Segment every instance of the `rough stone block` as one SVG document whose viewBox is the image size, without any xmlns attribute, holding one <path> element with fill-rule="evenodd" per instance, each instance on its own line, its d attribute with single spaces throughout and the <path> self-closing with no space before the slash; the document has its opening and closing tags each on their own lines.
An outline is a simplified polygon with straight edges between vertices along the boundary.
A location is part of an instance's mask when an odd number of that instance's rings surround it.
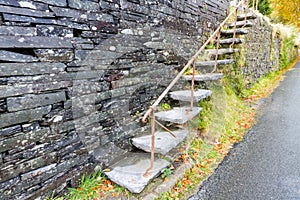
<svg viewBox="0 0 300 200">
<path fill-rule="evenodd" d="M 218 49 L 218 55 L 230 54 L 238 52 L 240 50 L 236 49 L 229 48 L 227 49 Z M 215 56 L 217 52 L 216 49 L 206 49 L 205 52 L 211 56 Z"/>
<path fill-rule="evenodd" d="M 25 26 L 29 26 L 32 24 L 30 23 L 39 24 L 56 24 L 58 23 L 57 20 L 56 20 L 52 18 L 43 18 L 33 17 L 17 15 L 11 14 L 3 13 L 3 18 L 7 21 L 9 22 L 6 22 L 6 25 L 11 26 L 20 26 L 20 25 Z"/>
<path fill-rule="evenodd" d="M 69 81 L 62 81 L 58 82 L 49 82 L 30 84 L 21 84 L 5 86 L 0 86 L 0 98 L 5 97 L 11 97 L 21 95 L 23 94 L 38 93 L 51 90 L 55 90 L 63 88 L 67 88 L 67 87 L 71 86 L 72 83 Z"/>
<path fill-rule="evenodd" d="M 71 43 L 68 39 L 64 38 L 52 37 L 53 38 L 37 36 L 31 37 L 25 37 L 5 36 L 0 36 L 0 48 L 59 48 L 57 49 L 68 48 L 68 49 L 73 48 L 73 47 Z"/>
<path fill-rule="evenodd" d="M 36 55 L 40 60 L 40 61 L 49 62 L 53 61 L 56 62 L 71 62 L 73 59 L 74 55 L 73 50 L 67 49 L 34 49 L 34 52 Z"/>
<path fill-rule="evenodd" d="M 53 13 L 41 11 L 29 9 L 27 8 L 22 8 L 6 6 L 0 5 L 0 12 L 3 13 L 15 14 L 28 16 L 41 17 L 54 17 Z"/>
<path fill-rule="evenodd" d="M 9 26 L 0 26 L 0 35 L 13 36 L 36 36 L 37 34 L 37 29 L 34 27 L 25 27 Z"/>
<path fill-rule="evenodd" d="M 170 133 L 166 132 L 159 132 L 155 133 L 155 153 L 166 154 L 172 149 L 174 148 L 185 139 L 188 134 L 188 130 L 178 130 L 176 131 L 172 131 L 172 132 L 176 137 L 176 138 L 171 135 Z M 147 152 L 151 152 L 151 148 L 152 144 L 151 139 L 152 135 L 145 135 L 147 136 L 143 136 L 137 137 L 132 139 L 132 144 L 138 148 L 139 148 Z"/>
<path fill-rule="evenodd" d="M 27 122 L 31 122 L 37 120 L 41 120 L 43 115 L 44 115 L 50 112 L 51 108 L 51 106 L 47 106 L 45 107 L 41 107 L 30 110 L 18 111 L 19 112 L 9 113 L 5 113 L 0 115 L 0 128 L 2 128 L 17 124 Z"/>
<path fill-rule="evenodd" d="M 209 73 L 205 74 L 195 75 L 195 81 L 213 81 L 222 79 L 223 75 L 222 73 Z M 188 80 L 191 81 L 192 79 L 192 75 L 185 75 L 183 76 L 182 76 L 184 80 Z"/>
<path fill-rule="evenodd" d="M 191 90 L 182 90 L 180 91 L 174 91 L 169 93 L 169 94 L 171 98 L 176 100 L 190 102 L 191 100 Z M 211 96 L 212 92 L 210 90 L 200 89 L 199 89 L 194 91 L 194 101 L 198 102 L 199 101 L 209 96 Z"/>
<path fill-rule="evenodd" d="M 229 28 L 233 28 L 235 24 L 237 28 L 238 27 L 252 27 L 254 24 L 250 21 L 247 20 L 246 22 L 244 21 L 239 21 L 235 23 L 237 24 L 231 23 L 230 23 L 227 25 Z"/>
<path fill-rule="evenodd" d="M 237 16 L 237 20 L 240 21 L 245 20 L 245 16 L 247 20 L 248 19 L 256 19 L 257 17 L 257 15 L 251 12 L 252 13 L 242 14 Z"/>
<path fill-rule="evenodd" d="M 38 36 L 56 37 L 65 37 L 70 38 L 74 36 L 73 33 L 73 31 L 69 28 L 58 26 L 52 25 L 54 26 L 44 25 L 36 25 L 37 33 Z"/>
<path fill-rule="evenodd" d="M 13 52 L 4 50 L 0 50 L 0 60 L 4 61 L 15 62 L 34 62 L 39 61 L 39 59 L 30 55 L 29 55 L 18 53 Z"/>
<path fill-rule="evenodd" d="M 29 132 L 30 133 L 23 133 L 23 132 L 14 136 L 14 137 L 7 138 L 0 141 L 0 152 L 13 149 L 15 147 L 23 147 L 33 142 L 37 141 L 42 142 L 46 139 L 50 132 L 51 131 L 47 128 L 46 128 L 38 130 Z"/>
<path fill-rule="evenodd" d="M 61 63 L 40 62 L 38 63 L 23 63 L 25 64 L 17 63 L 0 63 L 0 72 L 1 76 L 17 76 L 32 75 L 45 74 L 49 74 L 61 72 L 65 70 L 66 66 L 65 64 Z"/>
<path fill-rule="evenodd" d="M 228 39 L 221 39 L 220 42 L 221 46 L 223 43 L 224 45 L 228 44 L 229 45 L 233 43 L 234 44 L 238 44 L 243 42 L 244 41 L 239 38 L 236 38 L 232 39 L 234 38 L 230 38 Z"/>
<path fill-rule="evenodd" d="M 7 103 L 8 111 L 11 112 L 22 110 L 39 107 L 42 106 L 50 105 L 58 102 L 65 101 L 66 101 L 66 95 L 64 91 L 60 92 L 52 93 L 45 94 L 35 95 L 27 95 L 20 97 L 13 97 L 7 98 Z"/>
<path fill-rule="evenodd" d="M 0 5 L 8 5 L 13 6 L 20 7 L 20 5 L 17 0 L 2 0 L 1 2 L 0 0 Z"/>
<path fill-rule="evenodd" d="M 196 67 L 208 67 L 213 66 L 215 65 L 215 61 L 198 61 L 200 62 L 195 62 Z M 225 65 L 233 63 L 236 60 L 232 59 L 227 59 L 225 60 L 217 60 L 217 65 Z"/>
<path fill-rule="evenodd" d="M 67 6 L 67 0 L 35 0 L 46 4 L 47 4 L 59 6 Z"/>
<path fill-rule="evenodd" d="M 155 113 L 155 115 L 157 118 L 159 120 L 176 123 L 179 124 L 183 124 L 190 120 L 200 113 L 202 109 L 203 108 L 195 107 L 190 111 L 190 108 L 188 107 L 176 107 L 171 110 L 167 111 L 163 111 Z"/>
<path fill-rule="evenodd" d="M 133 193 L 139 193 L 147 186 L 148 182 L 160 174 L 162 170 L 170 165 L 168 161 L 161 159 L 155 159 L 153 169 L 149 171 L 149 176 L 144 176 L 146 170 L 150 165 L 150 159 L 148 154 L 137 154 L 130 157 L 126 157 L 114 165 L 110 167 L 111 171 L 109 172 L 105 172 L 109 179 L 118 184 L 126 188 Z"/>
<path fill-rule="evenodd" d="M 15 125 L 17 126 L 7 127 L 9 128 L 0 129 L 0 138 L 7 136 L 12 136 L 13 134 L 20 133 L 22 130 L 20 125 Z"/>
<path fill-rule="evenodd" d="M 81 9 L 86 10 L 92 11 L 99 10 L 100 8 L 99 4 L 95 2 L 88 1 L 74 0 L 69 0 L 68 3 L 71 8 L 73 8 L 81 10 Z"/>
<path fill-rule="evenodd" d="M 248 30 L 240 28 L 236 29 L 235 31 L 233 30 L 222 30 L 221 33 L 223 35 L 233 35 L 234 33 L 238 35 L 238 34 L 242 35 L 243 34 L 248 34 Z"/>
<path fill-rule="evenodd" d="M 25 173 L 32 170 L 39 168 L 43 166 L 48 165 L 55 162 L 57 158 L 57 156 L 56 152 L 54 152 L 35 158 L 19 164 L 15 166 L 12 166 L 5 168 L 0 169 L 0 182 L 2 182 L 8 180 L 17 176 L 18 174 Z"/>
</svg>

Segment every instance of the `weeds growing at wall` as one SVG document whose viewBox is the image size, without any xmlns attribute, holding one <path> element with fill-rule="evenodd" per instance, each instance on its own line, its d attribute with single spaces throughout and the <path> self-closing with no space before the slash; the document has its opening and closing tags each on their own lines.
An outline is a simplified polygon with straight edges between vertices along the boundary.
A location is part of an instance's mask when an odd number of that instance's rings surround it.
<svg viewBox="0 0 300 200">
<path fill-rule="evenodd" d="M 294 45 L 295 43 L 295 35 L 293 35 L 289 37 L 285 37 L 282 42 L 280 52 L 280 68 L 283 69 L 287 67 L 290 61 L 295 59 L 297 55 L 297 53 L 295 53 Z"/>
</svg>

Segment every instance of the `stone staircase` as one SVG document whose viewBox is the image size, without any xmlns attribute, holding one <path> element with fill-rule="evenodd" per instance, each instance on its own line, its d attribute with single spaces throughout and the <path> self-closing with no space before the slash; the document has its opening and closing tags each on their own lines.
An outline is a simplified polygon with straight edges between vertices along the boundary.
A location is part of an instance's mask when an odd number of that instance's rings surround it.
<svg viewBox="0 0 300 200">
<path fill-rule="evenodd" d="M 170 128 L 175 136 L 173 136 L 168 132 L 160 131 L 155 133 L 155 149 L 154 151 L 156 155 L 153 167 L 149 172 L 149 176 L 144 176 L 146 169 L 149 167 L 150 163 L 151 142 L 152 136 L 151 134 L 144 135 L 132 138 L 132 144 L 136 147 L 141 150 L 139 153 L 131 153 L 110 167 L 110 171 L 105 173 L 110 180 L 126 188 L 133 193 L 140 193 L 152 179 L 158 176 L 163 172 L 161 171 L 171 165 L 171 162 L 161 158 L 167 155 L 173 149 L 179 145 L 189 134 L 189 130 L 185 129 L 185 124 L 195 117 L 201 112 L 202 108 L 198 107 L 193 107 L 191 110 L 189 106 L 183 106 L 181 107 L 175 107 L 170 110 L 156 112 L 155 117 L 159 122 L 172 124 Z M 221 33 L 220 47 L 217 54 L 223 58 L 217 61 L 217 66 L 233 64 L 235 61 L 232 55 L 240 50 L 236 48 L 229 48 L 233 44 L 239 44 L 244 41 L 237 36 L 249 33 L 245 27 L 250 27 L 254 25 L 250 20 L 255 18 L 255 14 L 247 14 L 247 21 L 242 21 L 245 19 L 245 15 L 238 15 L 236 24 L 232 23 L 226 25 L 230 30 L 222 30 Z M 195 82 L 220 80 L 223 76 L 221 72 L 211 73 L 215 66 L 215 56 L 218 50 L 214 49 L 206 49 L 204 53 L 208 60 L 195 62 L 196 68 L 199 74 L 195 75 Z M 191 90 L 169 91 L 169 97 L 176 101 L 185 102 L 184 105 L 189 105 L 191 98 Z M 212 95 L 211 90 L 202 89 L 194 90 L 194 101 L 197 102 Z M 192 75 L 183 75 L 182 79 L 189 82 L 192 80 Z M 233 26 L 236 26 L 236 33 L 234 34 Z M 236 34 L 236 38 L 232 37 Z M 179 124 L 181 128 L 177 128 Z"/>
</svg>

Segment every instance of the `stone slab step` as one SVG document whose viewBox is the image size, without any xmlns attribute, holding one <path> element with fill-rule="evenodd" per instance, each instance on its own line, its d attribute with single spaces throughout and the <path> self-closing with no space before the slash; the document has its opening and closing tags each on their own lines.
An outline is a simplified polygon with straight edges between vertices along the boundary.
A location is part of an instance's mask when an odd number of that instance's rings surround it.
<svg viewBox="0 0 300 200">
<path fill-rule="evenodd" d="M 218 49 L 218 55 L 230 54 L 235 53 L 239 51 L 238 49 L 228 48 L 224 49 Z M 206 49 L 205 52 L 207 52 L 209 55 L 214 56 L 216 55 L 216 49 Z"/>
<path fill-rule="evenodd" d="M 168 153 L 170 150 L 174 148 L 185 139 L 189 132 L 188 130 L 178 130 L 173 132 L 176 136 L 176 138 L 171 135 L 170 133 L 166 132 L 159 132 L 155 133 L 155 153 L 159 153 L 164 155 Z M 151 152 L 151 148 L 152 144 L 151 135 L 144 135 L 146 136 L 137 137 L 132 139 L 132 144 L 138 148 L 143 150 L 147 152 Z"/>
<path fill-rule="evenodd" d="M 254 24 L 251 22 L 247 20 L 245 21 L 247 22 L 243 21 L 237 21 L 236 24 L 237 29 L 239 27 L 244 27 L 242 26 L 247 27 L 252 27 Z M 230 23 L 227 25 L 229 28 L 233 28 L 234 27 L 234 23 Z"/>
<path fill-rule="evenodd" d="M 195 63 L 196 67 L 203 67 L 201 66 L 206 67 L 213 66 L 215 65 L 215 61 L 200 61 L 202 62 L 197 62 Z M 232 59 L 226 59 L 224 60 L 217 60 L 217 65 L 225 65 L 233 63 L 236 60 Z"/>
<path fill-rule="evenodd" d="M 248 34 L 248 30 L 242 28 L 238 28 L 237 30 L 236 28 L 236 33 L 237 35 Z M 231 30 L 222 30 L 221 33 L 223 35 L 233 35 L 234 33 L 234 29 L 229 29 Z"/>
<path fill-rule="evenodd" d="M 242 14 L 237 16 L 237 20 L 240 21 L 244 20 L 246 15 L 246 19 L 256 19 L 257 17 L 257 15 L 253 13 L 248 13 L 246 14 Z"/>
<path fill-rule="evenodd" d="M 150 157 L 149 153 L 136 153 L 126 157 L 110 167 L 110 171 L 105 173 L 111 181 L 112 181 L 123 187 L 127 188 L 130 192 L 135 193 L 139 193 L 146 187 L 149 182 L 160 174 L 162 170 L 170 165 L 168 161 L 161 159 L 156 158 L 154 164 L 153 169 L 149 171 L 149 176 L 147 177 L 144 176 L 146 170 L 150 165 Z"/>
<path fill-rule="evenodd" d="M 195 81 L 213 81 L 222 79 L 223 75 L 222 73 L 206 73 L 208 74 L 195 75 Z M 192 80 L 192 75 L 186 75 L 182 76 L 184 78 L 182 79 L 188 80 L 190 80 L 188 81 Z"/>
<path fill-rule="evenodd" d="M 171 98 L 177 100 L 190 102 L 191 98 L 191 90 L 184 90 L 180 91 L 174 91 L 169 93 Z M 197 102 L 211 95 L 213 93 L 209 90 L 201 89 L 197 89 L 199 90 L 194 91 L 194 101 L 198 101 Z"/>
<path fill-rule="evenodd" d="M 183 124 L 190 120 L 200 113 L 202 109 L 203 108 L 198 107 L 194 107 L 190 112 L 189 109 L 191 108 L 187 107 L 176 107 L 171 110 L 167 111 L 163 111 L 156 113 L 155 114 L 155 115 L 158 120 L 170 122 L 179 124 Z"/>
<path fill-rule="evenodd" d="M 220 42 L 221 45 L 225 45 L 228 44 L 229 45 L 233 43 L 234 41 L 234 44 L 238 44 L 243 42 L 244 41 L 239 38 L 229 38 L 227 39 L 221 39 Z"/>
</svg>

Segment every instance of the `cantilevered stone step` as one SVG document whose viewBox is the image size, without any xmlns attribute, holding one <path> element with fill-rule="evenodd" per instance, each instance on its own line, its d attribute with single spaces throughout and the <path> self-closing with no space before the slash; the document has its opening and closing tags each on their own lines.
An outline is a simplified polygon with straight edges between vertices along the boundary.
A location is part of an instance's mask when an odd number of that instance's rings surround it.
<svg viewBox="0 0 300 200">
<path fill-rule="evenodd" d="M 168 161 L 161 159 L 156 158 L 154 164 L 153 169 L 149 171 L 149 176 L 145 177 L 144 174 L 146 170 L 150 165 L 150 157 L 149 153 L 137 153 L 123 159 L 118 162 L 110 167 L 111 170 L 109 172 L 105 172 L 109 179 L 117 184 L 126 188 L 133 193 L 140 193 L 147 185 L 151 180 L 160 174 L 162 170 L 170 165 Z"/>
<path fill-rule="evenodd" d="M 223 75 L 222 73 L 206 73 L 208 74 L 195 75 L 195 81 L 213 81 L 222 79 Z M 184 78 L 182 79 L 188 80 L 190 80 L 188 81 L 192 80 L 192 75 L 186 75 L 182 76 Z"/>
<path fill-rule="evenodd" d="M 238 15 L 237 18 L 238 21 L 241 21 L 245 19 L 245 15 L 246 17 L 246 19 L 254 19 L 258 17 L 253 13 L 247 13 L 246 15 L 244 14 Z"/>
<path fill-rule="evenodd" d="M 223 45 L 221 44 L 225 45 L 228 44 L 229 45 L 233 43 L 234 41 L 234 44 L 238 44 L 243 42 L 244 41 L 239 38 L 230 38 L 228 39 L 224 39 L 220 40 L 220 44 Z"/>
<path fill-rule="evenodd" d="M 239 51 L 238 49 L 228 48 L 226 49 L 218 49 L 218 55 L 231 54 Z M 216 55 L 216 49 L 206 49 L 205 52 L 207 52 L 209 55 L 214 56 Z"/>
<path fill-rule="evenodd" d="M 202 62 L 197 62 L 195 63 L 196 67 L 202 67 L 200 66 L 206 67 L 213 66 L 215 65 L 215 61 L 200 61 Z M 217 65 L 225 65 L 230 64 L 235 61 L 233 60 L 235 59 L 227 59 L 223 60 L 217 60 Z"/>
<path fill-rule="evenodd" d="M 183 124 L 190 120 L 200 113 L 202 109 L 203 108 L 197 107 L 195 107 L 191 110 L 193 111 L 189 111 L 190 108 L 188 107 L 176 107 L 172 109 L 173 110 L 159 112 L 155 114 L 155 115 L 158 120 L 170 122 L 179 124 Z"/>
<path fill-rule="evenodd" d="M 242 26 L 248 27 L 252 27 L 254 24 L 251 22 L 247 20 L 246 19 L 246 24 L 245 21 L 237 21 L 236 24 L 237 29 L 239 27 L 244 27 Z M 230 23 L 227 25 L 229 28 L 233 28 L 234 27 L 234 23 Z"/>
<path fill-rule="evenodd" d="M 188 103 L 191 99 L 191 90 L 184 90 L 180 91 L 176 91 L 170 92 L 170 97 L 176 100 L 184 101 L 188 101 Z M 211 95 L 213 93 L 209 90 L 201 89 L 197 89 L 199 90 L 194 91 L 194 101 L 198 101 L 197 102 Z"/>
<path fill-rule="evenodd" d="M 248 30 L 241 28 L 237 28 L 239 29 L 235 29 L 237 30 L 235 31 L 237 35 L 248 34 Z M 231 30 L 222 30 L 221 33 L 223 35 L 233 35 L 234 33 L 234 29 L 229 29 Z"/>
<path fill-rule="evenodd" d="M 155 133 L 155 153 L 159 153 L 164 155 L 168 153 L 170 150 L 174 148 L 185 139 L 189 132 L 188 130 L 179 130 L 177 131 L 173 131 L 174 135 L 176 135 L 176 139 L 170 133 L 166 132 L 159 132 Z M 132 144 L 138 148 L 143 150 L 147 152 L 151 152 L 151 146 L 152 144 L 151 139 L 151 135 L 147 135 L 145 136 L 137 137 L 132 139 Z"/>
</svg>

